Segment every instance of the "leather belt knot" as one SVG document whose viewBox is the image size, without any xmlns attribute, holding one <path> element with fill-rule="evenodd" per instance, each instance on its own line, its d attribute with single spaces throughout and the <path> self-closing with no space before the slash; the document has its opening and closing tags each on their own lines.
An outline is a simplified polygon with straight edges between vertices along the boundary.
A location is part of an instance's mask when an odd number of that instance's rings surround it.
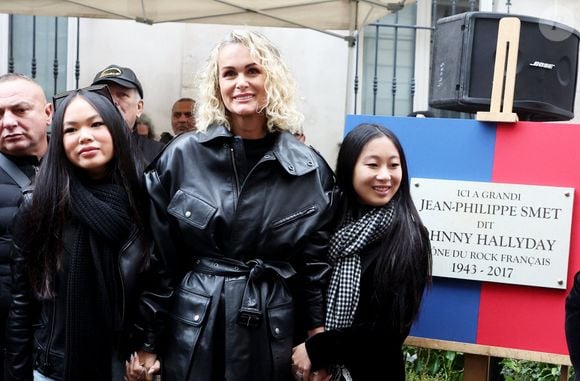
<svg viewBox="0 0 580 381">
<path fill-rule="evenodd" d="M 261 259 L 255 259 L 248 261 L 248 263 L 247 264 L 251 266 L 251 269 L 249 275 L 249 279 L 256 280 L 258 280 L 264 273 L 266 269 L 266 267 Z"/>
<path fill-rule="evenodd" d="M 265 281 L 267 274 L 272 274 L 279 278 L 287 279 L 296 274 L 294 269 L 288 262 L 270 261 L 265 261 L 261 259 L 253 259 L 246 262 L 225 258 L 199 257 L 195 259 L 193 269 L 200 272 L 223 276 L 242 275 L 247 275 L 247 279 L 242 298 L 241 305 L 238 313 L 237 322 L 239 325 L 250 328 L 254 328 L 259 327 L 264 319 L 263 310 L 261 303 L 261 283 Z"/>
</svg>

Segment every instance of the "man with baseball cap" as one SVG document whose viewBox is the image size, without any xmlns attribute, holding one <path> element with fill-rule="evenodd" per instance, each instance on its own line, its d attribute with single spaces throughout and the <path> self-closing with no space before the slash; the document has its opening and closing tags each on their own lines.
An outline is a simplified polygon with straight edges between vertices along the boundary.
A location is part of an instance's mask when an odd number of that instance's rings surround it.
<svg viewBox="0 0 580 381">
<path fill-rule="evenodd" d="M 144 103 L 143 100 L 143 89 L 141 84 L 134 72 L 129 68 L 123 67 L 116 65 L 111 65 L 97 73 L 93 81 L 93 85 L 102 84 L 106 84 L 109 88 L 112 96 L 118 106 L 134 136 L 147 164 L 154 159 L 163 146 L 162 143 L 143 137 L 137 134 L 135 130 L 136 121 L 143 112 Z"/>
</svg>

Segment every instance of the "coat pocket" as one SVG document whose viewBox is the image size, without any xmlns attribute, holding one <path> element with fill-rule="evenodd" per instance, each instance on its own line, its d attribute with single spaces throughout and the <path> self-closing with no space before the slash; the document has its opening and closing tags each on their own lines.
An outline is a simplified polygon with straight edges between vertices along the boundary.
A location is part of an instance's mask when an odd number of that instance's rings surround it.
<svg viewBox="0 0 580 381">
<path fill-rule="evenodd" d="M 193 357 L 207 313 L 211 298 L 210 296 L 184 289 L 180 287 L 177 290 L 171 302 L 172 306 L 168 330 L 168 344 L 165 352 L 164 361 L 164 374 L 166 380 L 186 380 L 189 367 Z"/>
<path fill-rule="evenodd" d="M 319 209 L 317 205 L 311 205 L 281 218 L 279 218 L 272 222 L 272 229 L 274 230 L 279 229 L 287 225 L 289 225 L 301 219 L 308 217 L 317 213 Z"/>
<path fill-rule="evenodd" d="M 274 380 L 281 380 L 286 378 L 283 376 L 289 374 L 291 367 L 291 362 L 294 327 L 294 310 L 293 303 L 287 303 L 269 307 L 267 311 L 270 328 L 270 333 L 272 337 L 271 344 L 271 349 L 272 361 L 274 369 Z"/>
<path fill-rule="evenodd" d="M 180 189 L 173 196 L 167 208 L 168 213 L 172 215 L 181 221 L 200 229 L 205 229 L 217 209 L 205 201 L 195 196 L 185 192 Z"/>
</svg>

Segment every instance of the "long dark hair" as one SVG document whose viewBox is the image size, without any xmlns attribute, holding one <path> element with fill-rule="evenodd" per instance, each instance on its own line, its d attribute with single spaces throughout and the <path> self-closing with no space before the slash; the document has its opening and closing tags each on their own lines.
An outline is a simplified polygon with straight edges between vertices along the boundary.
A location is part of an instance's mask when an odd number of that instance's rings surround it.
<svg viewBox="0 0 580 381">
<path fill-rule="evenodd" d="M 35 180 L 35 185 L 30 206 L 22 213 L 23 228 L 27 233 L 27 242 L 19 243 L 25 250 L 32 290 L 41 298 L 48 298 L 54 295 L 54 275 L 62 266 L 63 244 L 63 228 L 70 215 L 70 192 L 69 185 L 71 177 L 83 177 L 83 171 L 73 165 L 66 156 L 63 143 L 63 120 L 65 112 L 74 97 L 82 97 L 98 112 L 111 135 L 115 153 L 109 164 L 110 181 L 123 187 L 128 196 L 131 218 L 138 227 L 143 229 L 143 220 L 140 211 L 144 210 L 144 193 L 141 178 L 143 166 L 137 156 L 129 130 L 123 117 L 115 105 L 106 97 L 98 93 L 81 89 L 73 92 L 58 102 L 52 123 L 51 135 L 47 153 L 43 160 Z"/>
<path fill-rule="evenodd" d="M 381 125 L 373 124 L 362 124 L 355 127 L 343 140 L 338 156 L 336 168 L 337 183 L 343 191 L 342 207 L 339 217 L 339 227 L 348 216 L 358 216 L 363 206 L 359 203 L 353 183 L 355 165 L 363 149 L 368 142 L 376 138 L 385 137 L 392 141 L 399 153 L 402 170 L 401 185 L 391 201 L 394 205 L 394 220 L 380 243 L 381 254 L 377 258 L 377 264 L 374 271 L 375 297 L 378 302 L 392 300 L 392 313 L 399 318 L 392 323 L 403 331 L 407 331 L 417 316 L 424 291 L 431 278 L 431 248 L 427 230 L 422 223 L 411 197 L 407 163 L 403 147 L 394 133 Z"/>
</svg>

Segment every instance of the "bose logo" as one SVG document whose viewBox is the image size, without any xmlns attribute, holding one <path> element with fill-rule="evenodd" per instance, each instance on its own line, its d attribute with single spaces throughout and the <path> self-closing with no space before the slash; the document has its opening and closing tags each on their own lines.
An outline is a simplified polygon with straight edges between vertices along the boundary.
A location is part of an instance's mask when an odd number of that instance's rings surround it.
<svg viewBox="0 0 580 381">
<path fill-rule="evenodd" d="M 554 68 L 555 64 L 552 64 L 538 61 L 534 61 L 534 62 L 529 64 L 529 66 L 537 67 L 539 68 L 543 68 L 551 70 Z"/>
</svg>

